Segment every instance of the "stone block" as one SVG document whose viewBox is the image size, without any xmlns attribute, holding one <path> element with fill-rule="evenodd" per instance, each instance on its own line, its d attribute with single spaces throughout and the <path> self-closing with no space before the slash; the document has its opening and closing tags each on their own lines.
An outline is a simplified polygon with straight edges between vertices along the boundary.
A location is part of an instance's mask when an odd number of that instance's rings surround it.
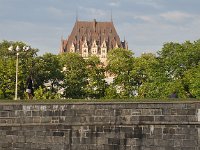
<svg viewBox="0 0 200 150">
<path fill-rule="evenodd" d="M 147 121 L 148 122 L 153 122 L 154 120 L 154 116 L 139 116 L 139 122 L 142 121 L 143 122 Z"/>
<path fill-rule="evenodd" d="M 106 138 L 103 136 L 101 137 L 97 137 L 96 139 L 96 143 L 97 145 L 101 145 L 108 144 L 108 138 Z"/>
<path fill-rule="evenodd" d="M 128 133 L 133 132 L 133 127 L 127 126 L 129 127 L 122 127 L 120 128 L 120 132 L 123 132 Z"/>
<path fill-rule="evenodd" d="M 173 137 L 174 140 L 183 139 L 187 138 L 186 137 L 186 135 L 184 134 L 174 134 Z"/>
<path fill-rule="evenodd" d="M 96 126 L 96 130 L 99 134 L 99 132 L 103 132 L 103 127 L 101 126 Z"/>
<path fill-rule="evenodd" d="M 140 122 L 139 121 L 140 117 L 138 116 L 131 116 L 130 119 L 130 123 L 136 124 Z"/>
<path fill-rule="evenodd" d="M 56 131 L 58 132 L 53 132 L 53 135 L 51 136 L 60 136 L 61 137 L 65 135 L 64 132 Z"/>
<path fill-rule="evenodd" d="M 131 115 L 133 116 L 137 116 L 142 114 L 141 109 L 132 109 Z"/>
<path fill-rule="evenodd" d="M 187 109 L 187 104 L 183 103 L 173 103 L 173 106 L 170 108 L 179 109 Z"/>
<path fill-rule="evenodd" d="M 32 117 L 32 111 L 23 111 L 21 114 L 22 116 L 31 117 Z M 23 114 L 22 115 L 22 113 L 23 113 Z"/>
<path fill-rule="evenodd" d="M 81 110 L 83 109 L 79 110 L 76 110 L 75 112 L 76 116 L 91 116 L 91 114 L 95 114 L 95 110 L 85 109 Z"/>
<path fill-rule="evenodd" d="M 72 143 L 73 145 L 77 145 L 80 144 L 81 141 L 79 137 L 75 138 L 72 138 Z"/>
<path fill-rule="evenodd" d="M 12 131 L 8 130 L 10 131 L 6 131 L 6 135 L 18 135 L 18 131 L 16 130 L 14 131 L 10 130 Z"/>
<path fill-rule="evenodd" d="M 162 115 L 171 115 L 171 109 L 164 109 L 166 108 L 162 109 Z"/>
<path fill-rule="evenodd" d="M 128 145 L 132 146 L 136 145 L 136 139 L 130 138 L 126 138 L 126 145 Z"/>
<path fill-rule="evenodd" d="M 151 147 L 149 146 L 154 146 L 154 139 L 143 139 L 141 143 L 142 146 Z"/>
<path fill-rule="evenodd" d="M 0 111 L 0 118 L 4 117 L 8 117 L 10 112 L 6 111 Z"/>
<path fill-rule="evenodd" d="M 25 143 L 25 136 L 17 136 L 16 142 L 19 143 Z"/>
<path fill-rule="evenodd" d="M 191 109 L 199 109 L 200 107 L 199 103 L 186 103 L 186 108 Z"/>
<path fill-rule="evenodd" d="M 198 120 L 196 116 L 192 115 L 189 115 L 187 116 L 188 122 L 197 122 Z"/>
<path fill-rule="evenodd" d="M 120 150 L 120 149 L 119 145 L 104 145 L 104 149 L 107 150 Z"/>
<path fill-rule="evenodd" d="M 131 146 L 131 150 L 141 150 L 142 148 L 142 150 L 144 149 L 140 146 Z"/>
<path fill-rule="evenodd" d="M 132 115 L 132 109 L 122 109 L 121 111 L 121 115 L 124 116 L 128 116 Z"/>
<path fill-rule="evenodd" d="M 183 147 L 194 147 L 198 146 L 198 144 L 197 140 L 183 140 Z"/>
<path fill-rule="evenodd" d="M 108 138 L 108 144 L 113 145 L 120 145 L 120 139 L 114 138 Z"/>
<path fill-rule="evenodd" d="M 37 116 L 41 116 L 42 114 L 42 112 L 40 111 L 32 111 L 32 115 L 33 117 Z"/>
<path fill-rule="evenodd" d="M 152 134 L 158 135 L 163 134 L 163 129 L 161 128 L 157 128 L 157 127 L 153 129 L 154 130 L 150 132 L 153 132 L 150 134 L 154 133 Z"/>
<path fill-rule="evenodd" d="M 64 138 L 61 136 L 53 136 L 52 138 L 52 142 L 58 144 L 63 144 L 64 142 Z"/>
<path fill-rule="evenodd" d="M 42 111 L 41 114 L 43 117 L 49 117 L 53 116 L 53 114 L 51 110 L 45 110 L 47 111 Z"/>
<path fill-rule="evenodd" d="M 179 139 L 175 139 L 174 142 L 174 147 L 182 147 L 183 145 L 183 139 L 181 138 Z"/>
<path fill-rule="evenodd" d="M 163 147 L 168 146 L 169 146 L 173 147 L 174 145 L 174 140 L 170 139 L 166 140 L 162 139 L 154 139 L 154 145 L 157 146 Z"/>
<path fill-rule="evenodd" d="M 13 144 L 10 142 L 5 142 L 7 143 L 3 143 L 2 148 L 11 149 Z"/>
<path fill-rule="evenodd" d="M 114 115 L 114 110 L 110 109 L 112 110 L 108 109 L 97 109 L 96 111 L 95 109 L 94 116 L 114 116 L 115 114 Z M 91 114 L 93 114 L 92 112 Z"/>
<path fill-rule="evenodd" d="M 196 147 L 182 147 L 181 150 L 196 150 Z"/>
<path fill-rule="evenodd" d="M 7 119 L 3 118 L 0 118 L 0 124 L 6 124 L 7 123 Z"/>
<path fill-rule="evenodd" d="M 51 123 L 52 119 L 52 117 L 41 117 L 41 123 Z"/>
<path fill-rule="evenodd" d="M 18 149 L 23 149 L 24 145 L 24 143 L 14 143 L 13 145 L 14 149 L 20 148 Z"/>
<path fill-rule="evenodd" d="M 129 124 L 130 122 L 130 117 L 126 116 L 118 116 L 117 118 L 116 116 L 116 119 L 115 123 L 118 124 Z"/>
<path fill-rule="evenodd" d="M 5 111 L 10 111 L 14 110 L 14 105 L 3 105 L 3 106 L 2 110 Z"/>
</svg>

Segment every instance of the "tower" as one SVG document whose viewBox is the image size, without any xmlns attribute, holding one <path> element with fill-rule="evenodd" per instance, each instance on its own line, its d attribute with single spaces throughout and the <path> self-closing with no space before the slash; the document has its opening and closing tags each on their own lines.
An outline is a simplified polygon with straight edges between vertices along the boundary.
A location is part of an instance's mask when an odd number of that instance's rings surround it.
<svg viewBox="0 0 200 150">
<path fill-rule="evenodd" d="M 117 33 L 112 20 L 112 13 L 111 16 L 111 21 L 107 22 L 97 22 L 95 18 L 93 21 L 79 21 L 76 17 L 76 21 L 72 31 L 68 38 L 65 40 L 62 39 L 61 44 L 61 53 L 66 52 L 75 52 L 80 54 L 83 58 L 87 59 L 88 57 L 93 55 L 98 56 L 103 63 L 106 64 L 107 53 L 114 48 L 124 48 L 124 49 L 128 48 L 127 43 L 126 41 L 120 41 L 120 39 Z"/>
</svg>

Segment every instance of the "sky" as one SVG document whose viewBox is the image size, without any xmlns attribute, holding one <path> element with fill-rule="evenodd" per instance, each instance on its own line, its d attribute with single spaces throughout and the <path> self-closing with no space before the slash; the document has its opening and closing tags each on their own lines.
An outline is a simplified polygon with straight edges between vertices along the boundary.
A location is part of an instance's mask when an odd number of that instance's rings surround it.
<svg viewBox="0 0 200 150">
<path fill-rule="evenodd" d="M 111 21 L 111 13 L 115 27 L 120 38 L 122 40 L 126 39 L 130 48 L 135 54 L 135 56 L 139 56 L 143 53 L 155 53 L 161 49 L 164 43 L 169 42 L 177 42 L 182 43 L 187 40 L 194 41 L 200 39 L 200 0 L 0 0 L 0 41 L 4 40 L 13 41 L 22 41 L 34 48 L 39 48 L 39 55 L 49 52 L 54 54 L 58 54 L 60 45 L 61 37 L 65 39 L 70 35 L 76 20 L 76 16 L 78 16 L 78 20 L 83 21 L 92 21 L 95 19 L 98 21 Z"/>
</svg>

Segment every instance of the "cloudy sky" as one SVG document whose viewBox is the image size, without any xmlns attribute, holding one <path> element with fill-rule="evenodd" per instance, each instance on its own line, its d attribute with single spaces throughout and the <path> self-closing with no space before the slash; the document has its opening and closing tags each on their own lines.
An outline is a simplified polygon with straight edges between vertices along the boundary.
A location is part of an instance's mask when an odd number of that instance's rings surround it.
<svg viewBox="0 0 200 150">
<path fill-rule="evenodd" d="M 15 41 L 22 41 L 40 50 L 39 54 L 43 54 L 46 52 L 57 54 L 59 50 L 61 36 L 66 39 L 71 32 L 76 19 L 76 13 L 77 11 L 79 20 L 84 20 L 89 21 L 95 19 L 98 21 L 111 21 L 111 10 L 115 27 L 121 39 L 121 40 L 126 39 L 129 45 L 129 49 L 133 50 L 136 56 L 140 56 L 141 53 L 146 52 L 151 52 L 155 53 L 162 47 L 163 43 L 171 41 L 176 42 L 183 42 L 187 40 L 194 41 L 200 39 L 200 0 L 0 0 L 0 41 L 4 40 Z"/>
</svg>

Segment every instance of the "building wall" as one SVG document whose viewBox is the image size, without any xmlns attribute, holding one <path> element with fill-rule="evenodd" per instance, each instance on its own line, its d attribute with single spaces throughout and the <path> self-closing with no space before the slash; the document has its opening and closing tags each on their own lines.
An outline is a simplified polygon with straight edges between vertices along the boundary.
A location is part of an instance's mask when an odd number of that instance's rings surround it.
<svg viewBox="0 0 200 150">
<path fill-rule="evenodd" d="M 0 150 L 84 150 L 196 150 L 200 149 L 200 102 L 177 103 L 172 103 L 95 103 L 43 104 L 28 104 L 24 103 L 10 104 L 0 104 Z"/>
</svg>

